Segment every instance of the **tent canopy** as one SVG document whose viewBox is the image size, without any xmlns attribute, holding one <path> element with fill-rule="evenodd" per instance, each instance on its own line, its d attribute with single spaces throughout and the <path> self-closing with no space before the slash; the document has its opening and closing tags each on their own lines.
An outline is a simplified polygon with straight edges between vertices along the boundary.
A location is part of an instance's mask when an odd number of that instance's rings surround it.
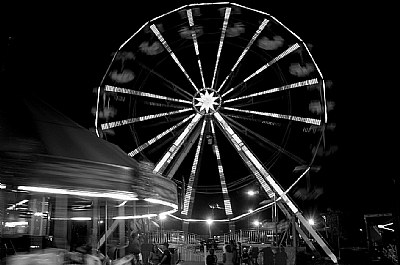
<svg viewBox="0 0 400 265">
<path fill-rule="evenodd" d="M 122 198 L 151 201 L 161 205 L 160 211 L 169 211 L 177 208 L 177 190 L 174 182 L 160 175 L 153 174 L 150 169 L 130 157 L 119 147 L 98 137 L 49 105 L 36 97 L 29 97 L 17 102 L 4 100 L 0 107 L 0 183 L 14 187 L 32 187 L 77 190 L 108 196 L 115 199 Z"/>
</svg>

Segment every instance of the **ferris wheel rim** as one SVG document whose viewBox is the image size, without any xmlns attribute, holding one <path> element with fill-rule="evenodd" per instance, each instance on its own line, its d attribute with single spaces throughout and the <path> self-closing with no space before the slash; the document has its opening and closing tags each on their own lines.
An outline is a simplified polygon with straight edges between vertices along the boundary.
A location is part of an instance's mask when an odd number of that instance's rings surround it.
<svg viewBox="0 0 400 265">
<path fill-rule="evenodd" d="M 209 4 L 207 3 L 200 4 L 193 4 L 185 5 L 166 13 L 147 22 L 125 42 L 123 43 L 115 54 L 110 65 L 108 70 L 116 58 L 116 54 L 139 32 L 145 27 L 163 17 L 174 12 L 181 10 L 187 7 L 194 7 L 201 6 Z M 192 125 L 195 126 L 200 119 L 204 114 L 197 110 L 194 106 L 194 101 L 196 97 L 193 95 L 192 104 L 193 110 L 198 113 L 193 116 L 187 116 L 192 118 Z M 209 116 L 214 116 L 215 113 L 219 114 L 219 110 L 222 109 L 234 111 L 238 111 L 237 109 L 229 107 L 225 108 L 222 106 L 224 101 L 222 98 L 231 92 L 228 91 L 229 93 L 225 92 L 225 93 L 219 96 L 222 102 L 218 105 L 218 109 L 208 115 Z M 249 10 L 256 11 L 263 14 L 275 19 L 275 18 L 270 15 L 266 13 L 239 5 L 232 3 L 223 2 L 219 3 L 209 3 L 210 4 L 222 4 L 220 5 L 229 4 L 236 5 L 236 6 L 249 9 Z M 216 92 L 219 92 L 223 86 L 222 84 L 217 90 L 210 88 L 203 87 L 199 89 L 194 84 L 195 92 L 195 96 L 202 90 L 207 89 L 211 89 Z M 306 49 L 313 61 L 313 57 L 304 43 L 299 37 L 289 30 L 299 41 Z M 317 69 L 320 74 L 322 84 L 323 88 L 322 90 L 324 91 L 324 81 L 321 73 L 318 67 L 314 61 L 313 62 L 317 67 Z M 325 110 L 325 120 L 320 123 L 326 123 L 327 117 Z M 98 128 L 98 121 L 96 115 L 96 128 Z M 104 78 L 103 79 L 99 87 L 103 86 Z M 318 122 L 314 120 L 310 122 L 313 124 Z M 153 31 L 157 32 L 156 27 L 153 27 Z M 295 49 L 296 47 L 292 46 L 291 49 Z M 184 110 L 189 111 L 190 107 Z M 296 117 L 287 117 L 290 118 L 298 118 Z M 287 29 L 282 23 L 281 25 Z M 254 112 L 251 114 L 259 114 Z M 109 126 L 105 128 L 109 130 Z M 98 114 L 98 108 L 96 112 Z M 277 19 L 276 21 L 280 23 Z M 326 106 L 324 109 L 326 110 Z M 190 119 L 186 120 L 189 121 Z M 227 130 L 227 128 L 224 129 Z"/>
</svg>

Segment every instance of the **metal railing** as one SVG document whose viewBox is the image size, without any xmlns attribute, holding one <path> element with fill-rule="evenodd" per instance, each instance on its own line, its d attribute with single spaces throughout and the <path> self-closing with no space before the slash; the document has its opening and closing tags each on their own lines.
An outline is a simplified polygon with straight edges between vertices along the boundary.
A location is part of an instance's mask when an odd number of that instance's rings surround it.
<svg viewBox="0 0 400 265">
<path fill-rule="evenodd" d="M 263 244 L 272 243 L 276 237 L 276 233 L 272 230 L 258 229 L 260 230 L 240 230 L 236 231 L 233 233 L 224 234 L 223 237 L 224 242 L 230 242 L 230 240 L 234 240 L 235 242 L 248 243 L 258 243 Z"/>
<path fill-rule="evenodd" d="M 191 233 L 185 233 L 182 231 L 165 231 L 161 232 L 157 231 L 158 232 L 150 232 L 146 234 L 148 239 L 148 242 L 151 243 L 161 244 L 165 242 L 167 242 L 171 244 L 187 244 L 191 245 L 195 244 L 199 244 L 202 239 L 198 235 Z"/>
<path fill-rule="evenodd" d="M 148 243 L 152 243 L 161 244 L 165 242 L 172 244 L 199 245 L 202 241 L 207 239 L 203 236 L 192 233 L 185 233 L 182 231 L 157 231 L 153 232 L 146 233 Z M 235 242 L 248 243 L 256 243 L 265 244 L 273 242 L 276 236 L 276 232 L 274 230 L 266 229 L 260 229 L 258 230 L 239 230 L 232 233 L 223 234 L 222 236 L 219 236 L 221 245 L 228 242 L 233 239 Z"/>
</svg>

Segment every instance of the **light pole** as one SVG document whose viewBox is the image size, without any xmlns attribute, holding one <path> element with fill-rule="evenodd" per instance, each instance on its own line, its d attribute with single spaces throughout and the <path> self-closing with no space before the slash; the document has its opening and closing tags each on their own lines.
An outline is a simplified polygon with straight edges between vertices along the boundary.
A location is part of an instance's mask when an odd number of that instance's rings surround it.
<svg viewBox="0 0 400 265">
<path fill-rule="evenodd" d="M 161 226 L 160 230 L 161 234 L 160 232 L 161 236 L 161 242 L 165 242 L 164 237 L 164 231 L 163 233 L 164 226 L 164 221 L 167 217 L 166 214 L 161 213 L 160 215 L 159 213 L 159 217 Z"/>
<path fill-rule="evenodd" d="M 257 220 L 256 220 L 252 222 L 254 223 L 253 224 L 256 226 L 257 230 L 257 241 L 259 244 L 260 240 L 259 231 L 259 227 L 261 224 L 262 223 Z"/>
<path fill-rule="evenodd" d="M 247 218 L 247 224 L 248 224 L 247 228 L 250 232 L 251 227 L 250 229 L 250 217 L 251 215 L 250 214 L 254 211 L 251 207 L 248 211 L 249 215 Z"/>
<path fill-rule="evenodd" d="M 322 217 L 324 221 L 324 228 L 326 239 L 327 241 L 328 239 L 327 223 L 326 216 L 324 215 L 322 215 Z"/>
<path fill-rule="evenodd" d="M 213 222 L 214 221 L 210 218 L 206 220 L 206 221 L 208 225 L 209 235 L 210 238 L 212 238 L 211 227 L 211 226 Z"/>
</svg>

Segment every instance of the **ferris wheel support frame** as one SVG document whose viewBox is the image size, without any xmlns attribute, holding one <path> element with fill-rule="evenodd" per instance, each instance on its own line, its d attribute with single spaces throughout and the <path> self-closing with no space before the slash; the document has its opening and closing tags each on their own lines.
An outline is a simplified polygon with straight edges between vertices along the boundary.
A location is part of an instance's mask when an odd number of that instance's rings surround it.
<svg viewBox="0 0 400 265">
<path fill-rule="evenodd" d="M 193 131 L 188 138 L 186 145 L 184 142 L 182 149 L 175 160 L 171 163 L 171 166 L 165 175 L 170 179 L 172 179 L 183 161 L 185 157 L 186 157 L 193 145 L 200 135 L 200 128 L 201 127 L 197 126 L 196 127 Z"/>
<path fill-rule="evenodd" d="M 291 216 L 295 216 L 323 250 L 334 263 L 337 263 L 336 255 L 332 252 L 328 246 L 322 238 L 313 228 L 304 217 L 293 201 L 273 178 L 250 150 L 219 113 L 217 111 L 213 114 L 222 130 L 236 150 L 255 175 L 262 187 L 270 198 L 274 198 L 271 195 L 276 193 L 281 199 L 278 205 L 285 214 Z M 287 211 L 286 207 L 289 208 L 290 212 Z M 301 230 L 300 226 L 297 230 Z"/>
</svg>

